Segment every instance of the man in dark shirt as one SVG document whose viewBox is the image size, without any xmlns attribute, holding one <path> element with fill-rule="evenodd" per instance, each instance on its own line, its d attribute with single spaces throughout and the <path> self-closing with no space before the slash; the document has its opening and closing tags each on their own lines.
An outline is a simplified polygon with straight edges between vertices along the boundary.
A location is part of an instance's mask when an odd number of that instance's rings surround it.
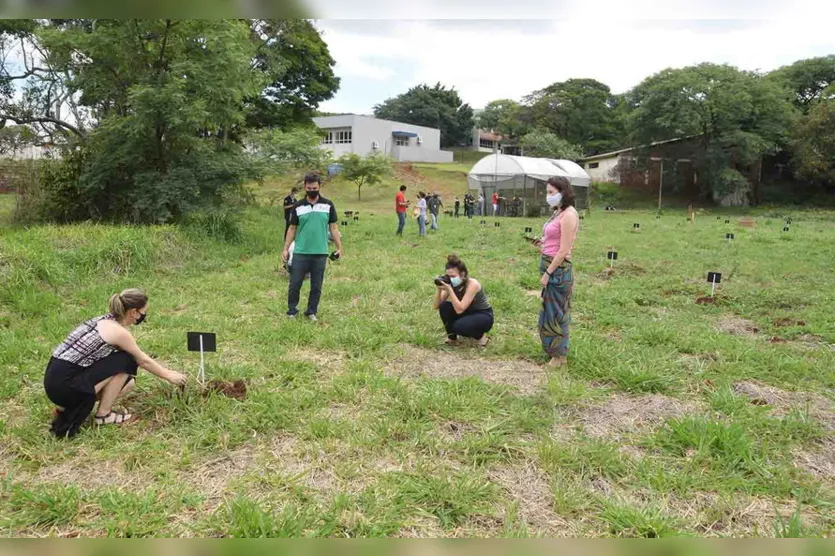
<svg viewBox="0 0 835 556">
<path fill-rule="evenodd" d="M 290 192 L 288 196 L 284 198 L 283 204 L 285 221 L 285 239 L 288 231 L 289 225 L 292 212 L 297 202 L 296 195 L 299 188 L 293 187 Z"/>
<path fill-rule="evenodd" d="M 430 213 L 431 217 L 431 229 L 435 230 L 439 230 L 438 222 L 439 210 L 443 205 L 438 194 L 435 193 L 427 199 L 427 207 Z"/>
<path fill-rule="evenodd" d="M 284 263 L 288 261 L 290 245 L 295 242 L 288 294 L 288 317 L 295 318 L 297 314 L 301 288 L 306 274 L 310 273 L 310 290 L 307 308 L 305 314 L 311 321 L 315 321 L 322 290 L 328 253 L 328 234 L 329 230 L 337 249 L 334 256 L 339 257 L 342 253 L 342 242 L 337 226 L 337 212 L 332 202 L 320 195 L 321 180 L 317 173 L 308 173 L 304 178 L 305 198 L 298 202 L 292 210 L 282 258 Z"/>
</svg>

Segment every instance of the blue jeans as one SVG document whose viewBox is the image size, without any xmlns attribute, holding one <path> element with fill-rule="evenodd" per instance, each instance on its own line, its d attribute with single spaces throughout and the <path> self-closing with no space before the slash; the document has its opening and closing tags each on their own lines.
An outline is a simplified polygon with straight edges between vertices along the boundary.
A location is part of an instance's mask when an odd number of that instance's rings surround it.
<svg viewBox="0 0 835 556">
<path fill-rule="evenodd" d="M 435 213 L 431 213 L 431 229 L 435 230 L 439 230 L 438 223 L 438 217 Z"/>
<path fill-rule="evenodd" d="M 314 255 L 294 254 L 292 266 L 290 270 L 290 281 L 288 293 L 288 315 L 294 315 L 298 313 L 297 307 L 299 302 L 301 288 L 306 274 L 310 272 L 310 291 L 305 315 L 315 315 L 317 312 L 322 290 L 327 259 L 327 255 Z"/>
<path fill-rule="evenodd" d="M 403 212 L 399 212 L 397 213 L 398 219 L 398 228 L 396 234 L 397 235 L 402 235 L 403 230 L 406 222 L 406 214 Z"/>
<path fill-rule="evenodd" d="M 425 215 L 420 215 L 418 218 L 419 232 L 419 236 L 426 236 L 426 219 Z"/>
</svg>

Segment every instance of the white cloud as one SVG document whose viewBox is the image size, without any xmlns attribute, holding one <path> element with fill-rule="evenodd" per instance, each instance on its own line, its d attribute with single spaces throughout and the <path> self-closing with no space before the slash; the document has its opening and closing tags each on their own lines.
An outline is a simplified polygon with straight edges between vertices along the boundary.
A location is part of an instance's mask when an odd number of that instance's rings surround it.
<svg viewBox="0 0 835 556">
<path fill-rule="evenodd" d="M 488 22 L 458 21 L 364 21 L 340 26 L 340 22 L 319 21 L 332 54 L 337 61 L 337 75 L 372 79 L 390 85 L 386 80 L 399 73 L 398 92 L 423 82 L 431 84 L 439 82 L 457 89 L 465 101 L 477 108 L 496 98 L 519 98 L 551 83 L 574 77 L 591 77 L 606 83 L 616 92 L 624 92 L 650 75 L 668 67 L 681 67 L 702 62 L 728 63 L 744 69 L 767 71 L 802 58 L 835 53 L 835 39 L 829 30 L 831 20 L 825 18 L 754 20 L 741 21 L 681 20 L 676 21 L 591 19 Z M 353 111 L 369 111 L 372 105 L 385 100 L 370 86 L 361 94 L 366 105 L 353 107 Z M 359 96 L 358 90 L 339 93 L 329 106 L 337 105 L 342 95 Z"/>
</svg>

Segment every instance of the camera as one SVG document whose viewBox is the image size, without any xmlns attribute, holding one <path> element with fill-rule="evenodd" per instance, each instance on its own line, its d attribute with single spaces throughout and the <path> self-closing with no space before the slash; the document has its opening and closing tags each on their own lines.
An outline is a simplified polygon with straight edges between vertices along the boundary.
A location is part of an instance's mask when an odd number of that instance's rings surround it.
<svg viewBox="0 0 835 556">
<path fill-rule="evenodd" d="M 329 255 L 329 259 L 332 261 L 335 261 L 339 259 L 340 257 L 340 255 L 336 252 L 334 252 Z"/>
<path fill-rule="evenodd" d="M 434 278 L 434 284 L 439 287 L 443 285 L 444 284 L 451 284 L 451 280 L 449 276 L 445 275 L 440 275 Z"/>
</svg>

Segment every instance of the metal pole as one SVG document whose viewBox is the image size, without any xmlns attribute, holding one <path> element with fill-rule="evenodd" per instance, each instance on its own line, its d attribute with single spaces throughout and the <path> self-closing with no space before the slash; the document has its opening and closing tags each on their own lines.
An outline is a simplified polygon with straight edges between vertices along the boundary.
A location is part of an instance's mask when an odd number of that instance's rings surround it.
<svg viewBox="0 0 835 556">
<path fill-rule="evenodd" d="M 662 199 L 663 177 L 664 160 L 662 157 L 660 166 L 659 187 L 658 212 L 660 213 L 661 209 Z"/>
<path fill-rule="evenodd" d="M 205 386 L 205 381 L 204 358 L 203 339 L 202 334 L 199 335 L 200 349 L 200 356 L 201 360 L 200 367 L 200 380 L 202 385 Z"/>
</svg>

